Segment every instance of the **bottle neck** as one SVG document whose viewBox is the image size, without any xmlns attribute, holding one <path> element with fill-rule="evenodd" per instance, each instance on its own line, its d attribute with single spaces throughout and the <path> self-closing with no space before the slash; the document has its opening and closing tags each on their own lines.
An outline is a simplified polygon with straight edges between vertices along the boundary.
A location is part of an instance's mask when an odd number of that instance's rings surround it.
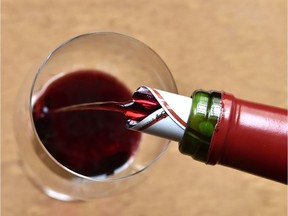
<svg viewBox="0 0 288 216">
<path fill-rule="evenodd" d="M 128 129 L 130 129 L 150 134 L 180 142 L 179 148 L 181 153 L 189 155 L 198 160 L 205 161 L 207 156 L 210 143 L 216 125 L 220 117 L 221 111 L 221 93 L 212 91 L 208 92 L 200 90 L 195 91 L 191 98 L 184 96 L 142 86 L 138 91 L 149 93 L 149 97 L 158 102 L 160 106 L 159 109 L 147 116 L 141 121 Z"/>
<path fill-rule="evenodd" d="M 212 91 L 208 92 L 200 90 L 196 90 L 192 96 L 193 100 L 191 108 L 190 114 L 184 134 L 179 144 L 179 149 L 181 153 L 192 156 L 196 160 L 207 162 L 208 151 L 210 146 L 212 136 L 220 118 L 221 112 L 221 92 Z"/>
</svg>

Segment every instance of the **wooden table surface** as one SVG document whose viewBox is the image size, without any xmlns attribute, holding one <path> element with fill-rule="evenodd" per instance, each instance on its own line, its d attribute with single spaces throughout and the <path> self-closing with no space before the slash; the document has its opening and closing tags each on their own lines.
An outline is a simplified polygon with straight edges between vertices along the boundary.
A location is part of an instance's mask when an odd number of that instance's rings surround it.
<svg viewBox="0 0 288 216">
<path fill-rule="evenodd" d="M 156 216 L 160 215 L 235 216 L 284 216 L 287 212 L 287 186 L 221 166 L 207 166 L 180 154 L 176 143 L 172 143 L 168 151 L 151 169 L 150 177 L 140 185 L 122 194 L 86 202 L 61 202 L 48 197 L 36 189 L 26 177 L 20 166 L 16 142 L 13 134 L 12 115 L 18 89 L 26 74 L 38 67 L 46 55 L 58 45 L 70 38 L 83 33 L 98 31 L 110 31 L 119 32 L 136 37 L 150 46 L 164 59 L 173 74 L 180 93 L 189 96 L 196 88 L 226 90 L 242 98 L 283 107 L 287 106 L 286 41 L 286 0 L 236 0 L 232 1 L 174 0 L 155 0 L 151 1 L 135 0 L 88 0 L 84 1 L 64 0 L 39 1 L 35 0 L 2 0 L 2 111 L 1 115 L 2 125 L 1 131 L 2 141 L 2 204 L 1 208 L 3 216 L 59 216 L 68 215 L 111 216 L 143 215 Z"/>
</svg>

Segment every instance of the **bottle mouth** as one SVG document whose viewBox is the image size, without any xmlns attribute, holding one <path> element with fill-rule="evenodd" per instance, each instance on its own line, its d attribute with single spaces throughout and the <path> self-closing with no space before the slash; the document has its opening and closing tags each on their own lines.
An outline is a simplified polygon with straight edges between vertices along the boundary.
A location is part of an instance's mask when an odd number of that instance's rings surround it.
<svg viewBox="0 0 288 216">
<path fill-rule="evenodd" d="M 128 128 L 134 130 L 158 136 L 172 140 L 176 141 L 180 141 L 182 139 L 187 123 L 189 117 L 192 104 L 192 98 L 156 89 L 150 88 L 146 86 L 140 86 L 133 95 L 133 99 L 137 99 L 139 103 L 143 103 L 143 106 L 153 106 L 153 109 L 150 110 L 151 112 L 138 122 L 132 122 L 132 124 L 129 122 Z"/>
</svg>

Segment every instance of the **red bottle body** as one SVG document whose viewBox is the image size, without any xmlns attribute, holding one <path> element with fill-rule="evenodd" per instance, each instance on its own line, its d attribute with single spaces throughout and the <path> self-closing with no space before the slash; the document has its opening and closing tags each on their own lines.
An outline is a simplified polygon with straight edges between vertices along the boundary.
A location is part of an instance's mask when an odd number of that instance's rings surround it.
<svg viewBox="0 0 288 216">
<path fill-rule="evenodd" d="M 220 117 L 213 134 L 208 152 L 207 159 L 207 164 L 219 164 L 251 173 L 263 177 L 287 184 L 287 133 L 288 129 L 287 116 L 287 110 L 237 99 L 233 95 L 223 92 L 221 96 L 222 102 L 222 109 Z"/>
</svg>

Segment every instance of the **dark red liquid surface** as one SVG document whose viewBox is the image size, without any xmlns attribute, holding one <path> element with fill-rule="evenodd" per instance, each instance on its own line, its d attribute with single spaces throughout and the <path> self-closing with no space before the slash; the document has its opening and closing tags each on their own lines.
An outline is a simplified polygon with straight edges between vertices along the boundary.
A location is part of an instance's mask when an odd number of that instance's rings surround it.
<svg viewBox="0 0 288 216">
<path fill-rule="evenodd" d="M 70 73 L 55 80 L 36 96 L 36 100 L 33 107 L 33 117 L 36 130 L 38 135 L 45 147 L 56 160 L 66 167 L 80 174 L 88 176 L 107 175 L 113 174 L 117 168 L 121 167 L 134 155 L 138 148 L 141 136 L 138 132 L 130 131 L 125 128 L 126 121 L 125 117 L 122 113 L 102 110 L 81 110 L 70 112 L 59 112 L 47 114 L 51 110 L 56 110 L 62 107 L 85 103 L 109 101 L 119 101 L 124 102 L 130 100 L 132 96 L 130 92 L 123 84 L 113 77 L 105 73 L 91 70 Z"/>
</svg>

